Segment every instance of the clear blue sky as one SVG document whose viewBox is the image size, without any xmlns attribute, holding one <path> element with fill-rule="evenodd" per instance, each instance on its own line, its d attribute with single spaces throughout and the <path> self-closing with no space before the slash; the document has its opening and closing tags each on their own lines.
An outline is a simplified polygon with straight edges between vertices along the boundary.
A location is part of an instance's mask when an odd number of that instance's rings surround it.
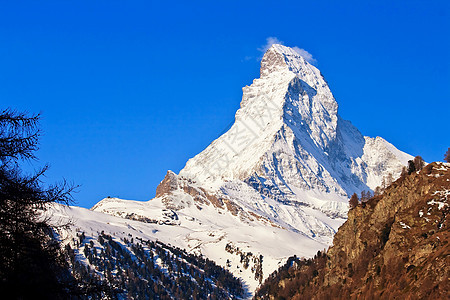
<svg viewBox="0 0 450 300">
<path fill-rule="evenodd" d="M 232 122 L 242 96 L 241 88 L 259 76 L 260 49 L 269 37 L 275 37 L 288 46 L 299 46 L 313 55 L 339 103 L 340 116 L 351 121 L 365 135 L 383 137 L 400 149 L 414 155 L 420 155 L 427 161 L 441 160 L 450 143 L 450 1 L 156 1 L 2 1 L 0 13 L 0 106 L 42 113 L 42 136 L 38 162 L 25 167 L 30 168 L 47 162 L 52 166 L 45 181 L 53 182 L 64 178 L 82 186 L 74 196 L 79 206 L 90 207 L 105 196 L 115 196 L 127 199 L 147 200 L 153 197 L 157 186 L 169 168 L 177 173 L 189 158 L 201 151 Z"/>
</svg>

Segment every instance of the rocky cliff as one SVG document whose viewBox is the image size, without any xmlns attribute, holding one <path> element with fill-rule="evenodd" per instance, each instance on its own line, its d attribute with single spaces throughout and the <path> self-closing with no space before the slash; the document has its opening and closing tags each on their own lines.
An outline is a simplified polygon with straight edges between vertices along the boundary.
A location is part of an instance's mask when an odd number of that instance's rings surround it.
<svg viewBox="0 0 450 300">
<path fill-rule="evenodd" d="M 385 190 L 383 194 L 372 198 L 367 203 L 361 203 L 349 211 L 347 220 L 339 229 L 334 238 L 332 247 L 325 253 L 320 253 L 312 260 L 300 260 L 292 257 L 289 263 L 271 276 L 256 294 L 256 299 L 283 299 L 279 297 L 298 299 L 449 299 L 450 257 L 450 234 L 448 221 L 450 190 L 450 164 L 432 163 L 419 172 L 401 177 Z"/>
</svg>

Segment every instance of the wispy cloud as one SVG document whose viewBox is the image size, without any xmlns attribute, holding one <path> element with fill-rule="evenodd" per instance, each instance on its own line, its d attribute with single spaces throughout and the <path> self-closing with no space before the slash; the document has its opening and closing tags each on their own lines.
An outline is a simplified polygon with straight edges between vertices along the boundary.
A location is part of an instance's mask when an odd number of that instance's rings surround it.
<svg viewBox="0 0 450 300">
<path fill-rule="evenodd" d="M 306 60 L 306 61 L 314 65 L 318 62 L 317 61 L 313 56 L 313 55 L 306 50 L 302 48 L 295 46 L 294 47 L 290 47 Z M 274 44 L 279 44 L 284 45 L 284 42 L 275 37 L 268 37 L 266 40 L 266 44 L 257 49 L 263 54 Z"/>
<path fill-rule="evenodd" d="M 268 37 L 266 40 L 266 44 L 257 49 L 261 52 L 264 54 L 273 44 L 279 44 L 283 45 L 283 41 L 280 41 L 278 38 L 274 37 Z"/>
<path fill-rule="evenodd" d="M 313 55 L 304 49 L 300 48 L 296 46 L 295 46 L 291 48 L 302 56 L 306 61 L 314 65 L 318 62 L 317 61 L 313 56 Z"/>
</svg>

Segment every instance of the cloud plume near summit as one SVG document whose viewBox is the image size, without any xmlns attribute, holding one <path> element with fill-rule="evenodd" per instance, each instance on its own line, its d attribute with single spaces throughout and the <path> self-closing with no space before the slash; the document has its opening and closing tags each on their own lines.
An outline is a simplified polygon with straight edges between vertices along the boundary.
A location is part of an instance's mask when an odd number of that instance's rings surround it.
<svg viewBox="0 0 450 300">
<path fill-rule="evenodd" d="M 306 61 L 314 65 L 317 64 L 317 60 L 313 57 L 313 55 L 306 50 L 302 48 L 295 46 L 291 48 L 302 56 Z M 266 38 L 266 44 L 257 49 L 263 54 L 274 44 L 279 44 L 284 45 L 284 42 L 280 40 L 276 37 L 270 37 Z"/>
</svg>

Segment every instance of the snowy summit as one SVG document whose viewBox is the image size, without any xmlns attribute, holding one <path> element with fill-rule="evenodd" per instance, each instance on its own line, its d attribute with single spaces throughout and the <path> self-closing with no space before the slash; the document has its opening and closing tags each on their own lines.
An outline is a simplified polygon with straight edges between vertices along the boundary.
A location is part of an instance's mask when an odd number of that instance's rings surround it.
<svg viewBox="0 0 450 300">
<path fill-rule="evenodd" d="M 200 153 L 188 161 L 178 175 L 169 171 L 157 189 L 155 198 L 147 202 L 141 202 L 109 198 L 103 199 L 91 209 L 117 217 L 110 224 L 123 222 L 125 230 L 137 231 L 136 227 L 129 227 L 132 221 L 139 225 L 139 233 L 185 249 L 190 252 L 200 253 L 226 268 L 247 283 L 250 290 L 254 290 L 263 279 L 276 269 L 281 261 L 291 255 L 310 256 L 330 245 L 333 235 L 345 220 L 348 208 L 348 199 L 352 194 L 375 189 L 389 173 L 396 178 L 411 156 L 398 150 L 391 144 L 379 137 L 373 138 L 363 136 L 352 124 L 339 116 L 337 103 L 320 71 L 291 48 L 274 43 L 267 51 L 261 61 L 260 78 L 254 80 L 252 84 L 243 88 L 243 97 L 232 127 Z M 250 263 L 246 268 L 242 264 L 241 253 L 251 253 Z M 90 225 L 98 218 L 85 212 L 81 218 L 92 218 Z"/>
</svg>

